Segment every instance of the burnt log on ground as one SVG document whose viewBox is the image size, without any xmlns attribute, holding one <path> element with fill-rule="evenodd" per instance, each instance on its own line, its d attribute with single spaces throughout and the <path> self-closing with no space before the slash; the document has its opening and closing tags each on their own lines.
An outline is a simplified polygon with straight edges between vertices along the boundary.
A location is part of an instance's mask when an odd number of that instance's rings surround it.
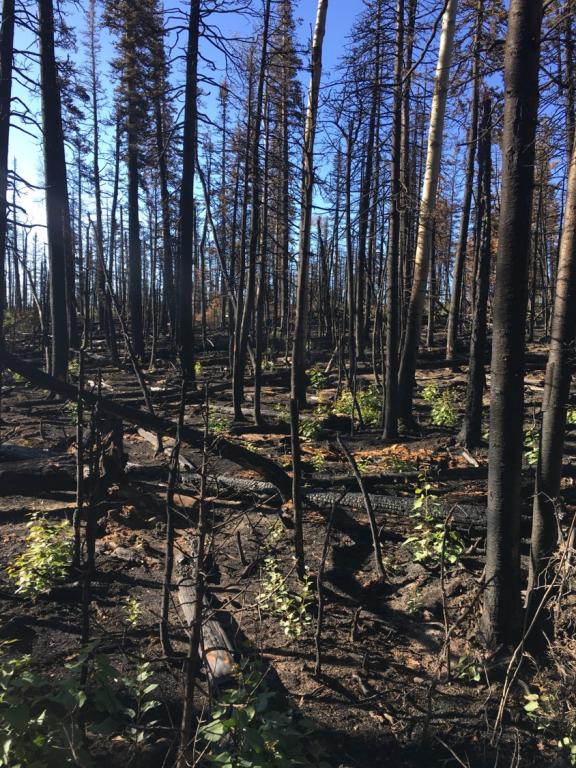
<svg viewBox="0 0 576 768">
<path fill-rule="evenodd" d="M 37 458 L 30 460 L 11 460 L 0 463 L 0 496 L 35 496 L 41 493 L 56 491 L 67 491 L 76 489 L 76 473 L 75 460 L 73 456 L 63 455 L 57 459 Z"/>
<path fill-rule="evenodd" d="M 285 500 L 291 497 L 291 479 L 283 469 L 274 461 L 220 437 L 215 437 L 210 446 L 211 452 L 236 464 L 253 470 L 276 487 Z M 127 406 L 105 397 L 98 398 L 94 393 L 85 391 L 82 398 L 88 407 L 98 406 L 101 412 L 137 426 L 164 435 L 176 437 L 177 427 L 176 423 L 141 410 Z M 76 387 L 51 376 L 10 353 L 5 348 L 0 348 L 0 364 L 21 375 L 33 385 L 54 393 L 66 400 L 76 401 L 78 394 Z M 204 442 L 204 432 L 184 424 L 180 434 L 182 441 L 192 447 L 202 449 Z"/>
<path fill-rule="evenodd" d="M 207 672 L 209 681 L 217 683 L 231 676 L 234 669 L 234 649 L 225 631 L 216 618 L 215 612 L 211 607 L 205 594 L 204 598 L 200 645 L 202 661 Z M 187 626 L 191 628 L 195 621 L 196 587 L 192 575 L 194 571 L 194 557 L 185 555 L 182 551 L 176 551 L 176 558 L 178 577 L 177 586 L 179 603 Z"/>
</svg>

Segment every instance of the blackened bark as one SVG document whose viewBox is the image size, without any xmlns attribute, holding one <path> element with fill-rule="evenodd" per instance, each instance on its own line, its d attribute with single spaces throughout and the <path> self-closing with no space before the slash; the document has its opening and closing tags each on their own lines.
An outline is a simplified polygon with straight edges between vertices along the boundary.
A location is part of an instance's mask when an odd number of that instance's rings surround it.
<svg viewBox="0 0 576 768">
<path fill-rule="evenodd" d="M 395 439 L 398 434 L 398 356 L 399 334 L 399 296 L 398 275 L 400 258 L 401 200 L 402 105 L 402 68 L 404 41 L 404 0 L 398 0 L 397 5 L 396 54 L 394 84 L 393 138 L 392 155 L 392 207 L 390 223 L 390 245 L 388 253 L 387 274 L 387 301 L 385 396 L 384 427 L 384 439 Z"/>
<path fill-rule="evenodd" d="M 482 434 L 482 408 L 485 383 L 485 359 L 487 307 L 489 288 L 491 244 L 491 134 L 492 130 L 491 103 L 489 96 L 484 97 L 478 147 L 478 172 L 480 179 L 480 197 L 478 206 L 479 236 L 477 267 L 475 276 L 476 294 L 470 344 L 466 407 L 463 429 L 463 439 L 467 448 L 471 449 L 480 445 Z"/>
<path fill-rule="evenodd" d="M 156 136 L 156 145 L 158 156 L 158 165 L 160 188 L 160 197 L 162 220 L 163 259 L 162 264 L 163 292 L 163 322 L 169 321 L 171 334 L 174 334 L 175 326 L 174 272 L 173 267 L 173 254 L 169 188 L 168 190 L 167 146 L 164 134 L 164 112 L 161 97 L 157 94 L 155 108 Z"/>
<path fill-rule="evenodd" d="M 256 276 L 261 215 L 260 150 L 260 142 L 267 55 L 271 0 L 266 0 L 264 14 L 262 38 L 262 46 L 259 71 L 251 151 L 251 169 L 252 175 L 250 235 L 248 257 L 248 273 L 245 298 L 242 315 L 240 333 L 234 363 L 233 383 L 235 416 L 237 420 L 242 420 L 241 404 L 243 400 L 243 389 L 250 329 L 253 320 L 256 292 Z"/>
<path fill-rule="evenodd" d="M 0 30 L 0 343 L 3 339 L 3 333 L 4 313 L 6 305 L 6 279 L 5 275 L 6 247 L 8 223 L 7 218 L 7 199 L 8 159 L 12 82 L 14 27 L 14 0 L 3 0 L 1 25 Z"/>
<path fill-rule="evenodd" d="M 522 625 L 520 555 L 521 474 L 522 464 L 524 404 L 524 357 L 528 275 L 535 154 L 535 136 L 538 108 L 538 76 L 542 14 L 542 0 L 510 0 L 509 25 L 505 49 L 505 103 L 504 108 L 502 189 L 494 302 L 492 351 L 487 529 L 487 549 L 482 631 L 489 648 L 518 641 Z"/>
<path fill-rule="evenodd" d="M 370 110 L 366 148 L 366 156 L 360 196 L 358 242 L 357 271 L 355 289 L 356 294 L 355 301 L 356 310 L 354 321 L 355 342 L 358 360 L 363 360 L 366 340 L 364 312 L 368 309 L 365 305 L 365 294 L 367 263 L 367 242 L 374 161 L 376 127 L 380 97 L 380 82 L 381 18 L 381 0 L 378 0 L 375 23 L 376 25 L 375 68 Z"/>
<path fill-rule="evenodd" d="M 136 96 L 134 83 L 128 82 L 128 126 L 127 130 L 128 152 L 127 159 L 128 175 L 128 302 L 132 342 L 135 354 L 142 360 L 144 354 L 144 349 L 142 305 L 142 250 L 140 232 L 139 205 L 139 149 L 135 100 Z"/>
<path fill-rule="evenodd" d="M 192 275 L 195 205 L 194 204 L 194 188 L 195 166 L 197 159 L 197 91 L 198 57 L 201 0 L 191 0 L 188 33 L 188 44 L 186 58 L 186 78 L 181 186 L 179 208 L 179 239 L 177 295 L 177 314 L 178 320 L 177 341 L 184 378 L 189 382 L 195 382 L 192 300 Z"/>
<path fill-rule="evenodd" d="M 305 337 L 308 284 L 308 270 L 311 232 L 314 178 L 314 151 L 319 93 L 322 68 L 322 51 L 328 5 L 328 0 L 318 0 L 317 13 L 311 55 L 311 77 L 309 90 L 302 161 L 302 185 L 299 250 L 299 262 L 296 293 L 296 312 L 291 373 L 291 397 L 297 400 L 300 410 L 306 403 L 307 378 L 305 370 Z"/>
<path fill-rule="evenodd" d="M 472 72 L 473 90 L 471 108 L 471 120 L 468 141 L 468 146 L 462 216 L 458 241 L 455 258 L 448 322 L 446 356 L 446 360 L 452 360 L 457 352 L 462 286 L 468 239 L 468 235 L 474 176 L 474 168 L 478 129 L 479 93 L 479 62 L 484 0 L 478 0 L 476 24 L 473 47 L 473 61 Z"/>
<path fill-rule="evenodd" d="M 566 409 L 575 360 L 576 318 L 576 141 L 571 158 L 557 278 L 549 354 L 544 389 L 542 427 L 534 500 L 529 582 L 528 613 L 530 621 L 544 602 L 547 588 L 554 577 L 554 569 L 550 561 L 556 547 L 558 530 L 556 505 L 559 494 L 566 423 Z M 547 613 L 542 609 L 539 613 L 538 628 L 548 632 Z"/>
<path fill-rule="evenodd" d="M 68 319 L 68 300 L 67 293 L 70 288 L 68 270 L 67 238 L 69 234 L 69 219 L 67 185 L 60 91 L 55 55 L 54 34 L 54 14 L 52 0 L 38 0 L 39 24 L 44 161 L 46 189 L 46 213 L 50 270 L 49 278 L 52 343 L 51 354 L 51 374 L 57 378 L 65 379 L 67 375 L 69 334 Z"/>
</svg>

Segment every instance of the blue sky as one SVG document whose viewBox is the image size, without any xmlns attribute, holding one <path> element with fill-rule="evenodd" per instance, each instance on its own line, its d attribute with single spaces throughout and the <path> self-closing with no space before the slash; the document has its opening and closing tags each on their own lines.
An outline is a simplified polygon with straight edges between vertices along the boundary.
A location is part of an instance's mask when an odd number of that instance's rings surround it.
<svg viewBox="0 0 576 768">
<path fill-rule="evenodd" d="M 329 0 L 326 31 L 323 56 L 324 60 L 324 82 L 328 78 L 346 47 L 346 40 L 356 17 L 362 11 L 364 4 L 362 0 Z M 34 184 L 42 185 L 42 152 L 40 142 L 29 137 L 17 130 L 12 130 L 11 135 L 10 163 L 15 155 L 18 163 L 18 172 Z M 299 41 L 305 46 L 310 38 L 314 25 L 317 6 L 316 0 L 298 0 L 295 9 L 295 19 L 302 19 L 298 29 Z M 43 202 L 41 192 L 24 194 L 19 202 L 29 211 L 29 220 L 39 221 L 44 219 Z M 85 56 L 81 42 L 85 25 L 85 13 L 69 4 L 65 7 L 70 11 L 66 18 L 67 23 L 75 28 L 79 49 L 79 60 Z M 108 62 L 112 54 L 108 40 L 103 39 L 103 48 L 101 58 L 101 75 L 103 85 L 109 84 L 110 73 Z M 30 47 L 36 51 L 36 44 L 30 33 L 19 31 L 16 43 L 19 48 Z M 230 29 L 249 32 L 239 18 L 230 16 L 227 23 Z M 39 108 L 27 93 L 23 93 L 15 86 L 16 95 L 20 96 L 35 109 Z M 33 65 L 29 74 L 34 79 L 38 78 L 37 67 Z M 181 7 L 187 7 L 187 0 L 180 0 Z M 175 77 L 182 77 L 183 73 L 177 73 Z M 304 82 L 307 83 L 307 76 L 303 75 Z"/>
</svg>

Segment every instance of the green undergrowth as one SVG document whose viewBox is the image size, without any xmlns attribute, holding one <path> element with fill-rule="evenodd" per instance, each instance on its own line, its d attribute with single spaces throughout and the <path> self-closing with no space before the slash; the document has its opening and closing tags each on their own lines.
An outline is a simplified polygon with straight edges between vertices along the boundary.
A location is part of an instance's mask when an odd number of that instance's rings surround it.
<svg viewBox="0 0 576 768">
<path fill-rule="evenodd" d="M 358 389 L 356 393 L 356 400 L 366 426 L 378 426 L 380 423 L 382 408 L 382 394 L 376 385 L 370 385 Z M 354 400 L 352 392 L 348 389 L 345 389 L 334 403 L 333 412 L 337 414 L 342 414 L 350 416 L 351 418 L 357 416 L 357 411 L 354 405 Z"/>
<path fill-rule="evenodd" d="M 233 686 L 221 692 L 208 718 L 199 728 L 198 737 L 201 748 L 205 750 L 205 765 L 223 768 L 290 768 L 299 766 L 313 768 L 330 768 L 329 764 L 323 761 L 324 751 L 315 734 L 315 727 L 310 721 L 299 718 L 289 711 L 280 711 L 275 703 L 276 695 L 267 688 L 264 670 L 259 663 L 243 659 L 238 666 Z"/>
<path fill-rule="evenodd" d="M 409 548 L 414 562 L 421 563 L 435 568 L 440 566 L 443 560 L 445 566 L 449 567 L 457 564 L 465 549 L 465 543 L 461 537 L 443 513 L 441 504 L 432 491 L 432 485 L 423 475 L 418 485 L 415 489 L 415 497 L 412 514 L 412 533 L 403 544 Z"/>
<path fill-rule="evenodd" d="M 73 549 L 73 530 L 66 521 L 51 521 L 39 513 L 35 513 L 27 524 L 28 531 L 24 550 L 7 568 L 8 577 L 16 587 L 16 592 L 29 597 L 35 597 L 48 590 L 55 584 L 65 579 L 71 565 Z"/>
<path fill-rule="evenodd" d="M 431 423 L 436 426 L 441 426 L 452 427 L 456 425 L 458 418 L 456 407 L 456 397 L 453 389 L 448 387 L 441 390 L 437 385 L 431 384 L 422 389 L 422 399 L 429 405 L 431 409 L 430 413 Z"/>
<path fill-rule="evenodd" d="M 153 695 L 156 689 L 149 663 L 138 660 L 131 674 L 123 674 L 111 664 L 108 657 L 98 652 L 98 641 L 85 647 L 74 661 L 65 664 L 61 673 L 48 675 L 38 672 L 30 655 L 11 656 L 11 642 L 6 641 L 0 645 L 0 766 L 7 768 L 59 768 L 67 765 L 94 768 L 102 763 L 94 758 L 95 745 L 103 740 L 107 742 L 115 738 L 125 743 L 129 753 L 128 764 L 137 764 L 137 757 L 156 723 L 155 712 L 160 705 Z"/>
</svg>

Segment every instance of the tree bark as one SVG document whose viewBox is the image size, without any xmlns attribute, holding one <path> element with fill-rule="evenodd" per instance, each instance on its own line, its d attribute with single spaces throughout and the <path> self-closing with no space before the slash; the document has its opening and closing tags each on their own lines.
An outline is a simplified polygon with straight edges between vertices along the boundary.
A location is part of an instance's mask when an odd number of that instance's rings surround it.
<svg viewBox="0 0 576 768">
<path fill-rule="evenodd" d="M 69 334 L 68 319 L 68 292 L 70 288 L 68 276 L 67 239 L 69 231 L 69 218 L 67 184 L 60 92 L 55 54 L 54 35 L 54 14 L 52 0 L 38 0 L 39 18 L 42 112 L 44 143 L 44 160 L 46 191 L 46 212 L 50 269 L 50 300 L 52 343 L 51 352 L 51 373 L 57 378 L 65 380 L 67 375 Z"/>
<path fill-rule="evenodd" d="M 570 165 L 556 286 L 549 353 L 544 389 L 542 426 L 533 510 L 533 518 L 528 597 L 527 603 L 529 620 L 533 618 L 543 602 L 545 592 L 554 577 L 554 570 L 550 561 L 556 547 L 557 539 L 556 505 L 559 494 L 566 423 L 566 409 L 575 359 L 574 345 L 576 337 L 576 141 L 573 147 Z M 549 630 L 546 613 L 540 609 L 538 626 L 545 631 Z"/>
<path fill-rule="evenodd" d="M 443 17 L 440 44 L 429 128 L 425 175 L 420 208 L 417 243 L 412 288 L 406 322 L 406 329 L 399 374 L 400 416 L 407 424 L 412 421 L 412 404 L 415 376 L 416 360 L 419 346 L 423 311 L 429 267 L 432 229 L 440 169 L 443 140 L 444 121 L 458 0 L 448 0 Z"/>
<path fill-rule="evenodd" d="M 248 257 L 248 275 L 245 300 L 243 306 L 240 333 L 234 361 L 233 381 L 235 420 L 244 420 L 241 408 L 244 390 L 244 378 L 246 367 L 249 335 L 254 313 L 256 293 L 256 277 L 261 214 L 260 153 L 260 142 L 265 80 L 267 61 L 268 40 L 271 0 L 265 0 L 261 55 L 257 91 L 251 151 L 251 169 L 252 175 L 250 235 Z"/>
<path fill-rule="evenodd" d="M 535 136 L 538 108 L 538 76 L 542 14 L 542 0 L 511 0 L 505 51 L 505 101 L 504 108 L 502 189 L 494 302 L 492 351 L 487 529 L 487 548 L 484 601 L 481 628 L 486 644 L 492 648 L 517 642 L 522 626 L 520 552 L 521 476 L 523 445 L 524 393 L 524 364 L 528 273 L 534 176 Z"/>
<path fill-rule="evenodd" d="M 299 251 L 299 262 L 296 293 L 296 313 L 291 370 L 291 397 L 298 401 L 299 409 L 305 406 L 307 382 L 305 367 L 305 337 L 308 282 L 308 270 L 311 232 L 314 178 L 314 146 L 316 130 L 319 91 L 322 68 L 322 51 L 328 5 L 328 0 L 318 0 L 316 20 L 311 53 L 311 76 L 306 117 L 302 163 L 302 182 Z"/>
<path fill-rule="evenodd" d="M 197 122 L 198 116 L 197 102 L 198 52 L 200 28 L 200 10 L 201 0 L 191 0 L 190 5 L 188 33 L 188 44 L 186 56 L 186 75 L 182 169 L 179 208 L 179 235 L 177 297 L 177 343 L 184 376 L 189 383 L 195 382 L 192 298 L 192 273 L 195 207 L 194 202 L 194 187 L 195 167 L 197 160 Z"/>
<path fill-rule="evenodd" d="M 468 235 L 474 176 L 475 157 L 478 132 L 480 41 L 483 17 L 484 0 L 478 0 L 476 23 L 473 46 L 473 58 L 472 75 L 473 90 L 471 108 L 471 120 L 468 141 L 468 147 L 462 216 L 452 278 L 452 287 L 448 320 L 446 357 L 448 361 L 453 360 L 457 350 L 463 277 L 468 241 Z"/>
<path fill-rule="evenodd" d="M 6 277 L 5 273 L 7 232 L 8 228 L 7 209 L 8 159 L 11 106 L 14 30 L 15 0 L 3 0 L 1 25 L 0 30 L 0 344 L 3 340 L 4 313 L 6 306 Z"/>
<path fill-rule="evenodd" d="M 390 240 L 387 268 L 387 302 L 385 397 L 384 426 L 384 439 L 395 439 L 398 435 L 398 373 L 399 297 L 398 275 L 400 258 L 401 196 L 402 109 L 402 70 L 404 39 L 404 0 L 398 0 L 396 10 L 397 21 L 396 34 L 396 54 L 394 80 L 394 94 L 391 199 Z"/>
<path fill-rule="evenodd" d="M 487 332 L 487 306 L 489 290 L 491 243 L 491 139 L 492 128 L 491 103 L 489 96 L 484 97 L 478 149 L 478 160 L 480 183 L 480 196 L 478 208 L 479 236 L 477 268 L 474 280 L 476 287 L 476 297 L 474 309 L 470 346 L 465 418 L 463 428 L 463 440 L 468 450 L 477 447 L 481 444 L 482 430 L 482 411 L 485 382 L 485 352 Z"/>
</svg>

